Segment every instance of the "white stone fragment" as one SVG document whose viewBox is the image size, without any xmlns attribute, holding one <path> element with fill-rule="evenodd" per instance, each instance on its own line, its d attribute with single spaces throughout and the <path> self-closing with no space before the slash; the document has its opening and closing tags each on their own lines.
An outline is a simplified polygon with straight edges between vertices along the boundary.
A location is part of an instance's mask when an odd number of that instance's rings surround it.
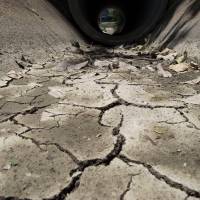
<svg viewBox="0 0 200 200">
<path fill-rule="evenodd" d="M 15 79 L 21 79 L 23 77 L 21 73 L 22 72 L 17 72 L 13 70 L 9 71 L 7 75 L 8 75 L 8 77 Z"/>
<path fill-rule="evenodd" d="M 192 96 L 185 99 L 184 98 L 184 102 L 191 104 L 200 105 L 200 94 L 199 94 Z"/>
<path fill-rule="evenodd" d="M 187 71 L 187 70 L 191 68 L 191 66 L 189 64 L 185 63 L 179 63 L 181 64 L 170 65 L 169 69 L 170 69 L 178 73 Z"/>
<path fill-rule="evenodd" d="M 164 78 L 168 78 L 172 77 L 172 74 L 168 71 L 164 70 L 161 64 L 160 63 L 157 67 L 158 73 L 158 75 L 164 77 Z"/>
<path fill-rule="evenodd" d="M 200 76 L 197 78 L 183 83 L 188 84 L 195 85 L 200 83 Z"/>
</svg>

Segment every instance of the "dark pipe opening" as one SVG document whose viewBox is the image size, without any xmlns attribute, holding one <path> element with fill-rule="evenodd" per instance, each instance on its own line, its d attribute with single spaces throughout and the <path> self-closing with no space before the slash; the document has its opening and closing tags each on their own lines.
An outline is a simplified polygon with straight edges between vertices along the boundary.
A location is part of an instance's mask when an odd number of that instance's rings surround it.
<svg viewBox="0 0 200 200">
<path fill-rule="evenodd" d="M 167 0 L 95 0 L 68 0 L 71 13 L 75 21 L 79 26 L 81 30 L 91 38 L 96 41 L 109 45 L 113 45 L 123 43 L 132 42 L 137 40 L 152 30 L 152 29 L 156 24 L 161 16 L 165 8 L 166 8 Z M 125 24 L 121 32 L 113 35 L 108 35 L 101 31 L 98 24 L 99 20 L 99 16 L 103 9 L 107 8 L 119 8 L 123 14 L 125 18 Z"/>
<path fill-rule="evenodd" d="M 80 4 L 80 6 L 82 9 L 82 13 L 88 21 L 90 25 L 97 29 L 98 29 L 97 23 L 99 14 L 101 11 L 107 7 L 116 7 L 120 8 L 123 12 L 126 18 L 126 25 L 124 30 L 122 34 L 124 34 L 128 32 L 138 28 L 141 25 L 145 23 L 145 21 L 148 21 L 149 17 L 152 17 L 152 11 L 153 11 L 151 6 L 152 2 L 148 2 L 145 0 L 129 1 L 131 0 L 123 0 L 123 3 L 121 0 L 109 1 L 103 0 L 99 2 L 92 0 L 82 0 Z"/>
</svg>

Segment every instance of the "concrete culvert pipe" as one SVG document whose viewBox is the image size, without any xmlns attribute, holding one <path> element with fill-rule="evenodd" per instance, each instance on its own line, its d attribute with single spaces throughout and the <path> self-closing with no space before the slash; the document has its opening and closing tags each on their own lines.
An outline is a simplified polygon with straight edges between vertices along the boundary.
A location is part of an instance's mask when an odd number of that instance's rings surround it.
<svg viewBox="0 0 200 200">
<path fill-rule="evenodd" d="M 106 45 L 116 45 L 124 43 L 130 43 L 136 41 L 144 36 L 151 31 L 165 11 L 168 0 L 68 0 L 69 8 L 72 16 L 75 22 L 85 34 L 93 40 L 102 43 Z"/>
</svg>

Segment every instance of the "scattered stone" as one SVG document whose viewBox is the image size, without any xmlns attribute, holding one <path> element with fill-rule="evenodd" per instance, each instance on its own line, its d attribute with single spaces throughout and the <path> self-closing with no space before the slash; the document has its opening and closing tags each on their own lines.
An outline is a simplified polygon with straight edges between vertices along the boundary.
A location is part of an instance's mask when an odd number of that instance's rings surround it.
<svg viewBox="0 0 200 200">
<path fill-rule="evenodd" d="M 153 131 L 157 134 L 161 135 L 165 134 L 169 131 L 167 127 L 159 126 L 154 126 Z"/>
<path fill-rule="evenodd" d="M 182 54 L 184 55 L 177 55 L 176 59 L 176 63 L 179 64 L 185 62 L 186 62 L 186 61 L 188 58 L 188 53 L 186 51 Z"/>
<path fill-rule="evenodd" d="M 137 51 L 141 51 L 144 47 L 143 45 L 137 45 L 137 46 L 133 48 Z"/>
<path fill-rule="evenodd" d="M 21 79 L 23 77 L 21 73 L 19 72 L 17 73 L 16 71 L 12 70 L 9 72 L 8 71 L 8 75 L 7 73 L 8 77 L 15 79 Z"/>
<path fill-rule="evenodd" d="M 170 72 L 163 69 L 162 64 L 159 64 L 157 65 L 158 75 L 164 77 L 164 78 L 168 78 L 172 77 L 172 74 Z"/>
<path fill-rule="evenodd" d="M 11 169 L 11 164 L 9 163 L 5 165 L 2 169 L 7 171 Z"/>
<path fill-rule="evenodd" d="M 57 71 L 65 71 L 67 69 L 68 65 L 69 65 L 67 60 L 65 60 L 60 63 L 55 67 Z"/>
<path fill-rule="evenodd" d="M 34 64 L 33 63 L 32 68 L 37 69 L 42 69 L 45 68 L 41 65 L 37 64 Z"/>
<path fill-rule="evenodd" d="M 0 77 L 0 88 L 1 88 L 5 87 L 9 84 L 7 83 L 13 79 L 9 77 L 4 75 L 5 76 Z"/>
<path fill-rule="evenodd" d="M 95 137 L 98 138 L 102 137 L 102 134 L 99 134 Z"/>
<path fill-rule="evenodd" d="M 182 63 L 186 61 L 186 59 L 184 55 L 180 56 L 179 55 L 176 59 L 176 61 L 178 64 Z"/>
<path fill-rule="evenodd" d="M 21 69 L 29 68 L 32 67 L 32 64 L 25 62 L 21 60 L 16 60 L 16 62 Z"/>
<path fill-rule="evenodd" d="M 89 61 L 83 57 L 81 56 L 66 56 L 64 60 L 55 66 L 55 70 L 57 71 L 61 71 L 62 73 L 62 71 L 71 70 L 78 70 L 82 68 L 83 68 L 88 65 Z"/>
<path fill-rule="evenodd" d="M 174 51 L 170 49 L 166 48 L 166 49 L 162 51 L 158 56 L 157 54 L 157 58 L 160 59 L 167 61 L 171 61 L 172 62 L 173 60 L 174 62 L 177 56 L 177 53 Z"/>
<path fill-rule="evenodd" d="M 35 63 L 34 62 L 33 59 L 29 58 L 31 57 L 27 55 L 22 55 L 21 57 L 21 61 L 31 64 Z"/>
<path fill-rule="evenodd" d="M 138 56 L 138 52 L 133 49 L 127 49 L 129 50 L 122 48 L 118 48 L 114 50 L 114 53 L 119 55 L 134 56 Z"/>
<path fill-rule="evenodd" d="M 90 61 L 85 61 L 83 62 L 82 62 L 73 66 L 67 70 L 71 71 L 76 70 L 80 70 L 88 66 L 89 62 Z"/>
<path fill-rule="evenodd" d="M 187 163 L 184 163 L 183 166 L 186 167 L 187 167 Z"/>
<path fill-rule="evenodd" d="M 31 177 L 32 175 L 30 172 L 25 174 L 27 177 Z"/>
<path fill-rule="evenodd" d="M 112 61 L 108 60 L 95 60 L 94 65 L 94 66 L 99 68 L 108 67 L 112 65 Z"/>
<path fill-rule="evenodd" d="M 153 66 L 149 65 L 148 64 L 145 68 L 152 72 L 155 72 L 156 71 L 154 67 L 153 69 Z"/>
<path fill-rule="evenodd" d="M 200 94 L 198 94 L 193 96 L 192 96 L 185 99 L 183 101 L 190 104 L 200 105 Z"/>
<path fill-rule="evenodd" d="M 0 88 L 5 87 L 7 84 L 7 82 L 0 80 Z"/>
<path fill-rule="evenodd" d="M 165 56 L 171 54 L 169 53 L 174 53 L 174 50 L 167 48 L 166 48 L 163 50 L 162 51 L 160 54 L 160 55 Z"/>
<path fill-rule="evenodd" d="M 188 84 L 195 85 L 200 83 L 200 76 L 197 78 L 183 83 Z"/>
<path fill-rule="evenodd" d="M 75 40 L 71 40 L 70 42 L 73 47 L 81 48 L 80 47 L 80 46 L 79 42 Z"/>
<path fill-rule="evenodd" d="M 129 70 L 133 71 L 134 69 L 134 71 L 138 69 L 134 66 L 125 62 L 120 61 L 119 64 L 119 68 L 121 68 L 123 70 Z"/>
<path fill-rule="evenodd" d="M 35 88 L 42 87 L 42 84 L 36 83 L 37 82 L 32 82 L 27 85 L 28 86 L 33 89 Z"/>
<path fill-rule="evenodd" d="M 200 65 L 197 63 L 193 61 L 191 61 L 190 64 L 194 69 L 198 70 L 200 67 Z"/>
<path fill-rule="evenodd" d="M 69 50 L 74 53 L 79 54 L 83 54 L 84 52 L 81 48 L 81 47 L 78 41 L 74 40 L 73 39 L 70 43 L 71 45 Z"/>
<path fill-rule="evenodd" d="M 185 63 L 179 63 L 181 64 L 170 65 L 169 69 L 170 69 L 178 73 L 183 72 L 184 72 L 190 69 L 191 67 L 189 64 Z"/>
</svg>

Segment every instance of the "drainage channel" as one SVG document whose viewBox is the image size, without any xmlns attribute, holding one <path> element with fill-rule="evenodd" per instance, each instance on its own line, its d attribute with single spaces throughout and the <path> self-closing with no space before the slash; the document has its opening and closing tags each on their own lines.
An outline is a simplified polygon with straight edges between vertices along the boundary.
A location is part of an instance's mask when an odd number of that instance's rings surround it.
<svg viewBox="0 0 200 200">
<path fill-rule="evenodd" d="M 72 16 L 75 22 L 84 33 L 93 40 L 102 43 L 106 45 L 116 45 L 124 43 L 130 43 L 142 38 L 153 29 L 163 14 L 167 6 L 168 0 L 134 0 L 136 1 L 128 0 L 103 0 L 99 1 L 87 0 L 68 0 L 69 9 Z"/>
</svg>

